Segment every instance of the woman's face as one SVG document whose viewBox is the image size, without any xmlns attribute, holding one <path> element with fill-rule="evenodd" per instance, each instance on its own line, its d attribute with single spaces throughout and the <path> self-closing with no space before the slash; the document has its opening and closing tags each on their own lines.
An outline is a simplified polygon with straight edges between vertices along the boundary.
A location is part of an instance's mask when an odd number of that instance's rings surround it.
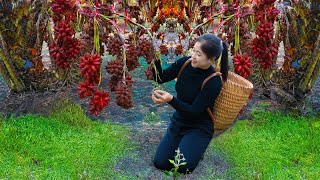
<svg viewBox="0 0 320 180">
<path fill-rule="evenodd" d="M 212 61 L 209 59 L 208 58 L 206 54 L 201 50 L 200 45 L 201 47 L 201 42 L 196 42 L 192 51 L 192 55 L 191 57 L 192 61 L 191 63 L 192 67 L 196 68 L 207 69 L 212 65 Z"/>
</svg>

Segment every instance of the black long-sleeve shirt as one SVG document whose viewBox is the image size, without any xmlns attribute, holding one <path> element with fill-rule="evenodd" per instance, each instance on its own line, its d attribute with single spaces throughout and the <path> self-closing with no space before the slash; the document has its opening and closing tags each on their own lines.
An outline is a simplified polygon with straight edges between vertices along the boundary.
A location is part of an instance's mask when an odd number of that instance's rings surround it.
<svg viewBox="0 0 320 180">
<path fill-rule="evenodd" d="M 212 77 L 201 90 L 201 86 L 203 82 L 207 77 L 215 72 L 213 67 L 211 66 L 207 69 L 193 68 L 190 62 L 183 71 L 180 76 L 175 86 L 177 97 L 173 97 L 173 98 L 169 103 L 176 111 L 173 116 L 173 117 L 186 123 L 196 123 L 207 122 L 211 122 L 210 117 L 206 110 L 208 106 L 212 111 L 213 109 L 214 103 L 220 92 L 222 87 L 222 82 L 219 76 Z M 164 71 L 161 66 L 160 61 L 155 61 L 156 68 L 160 75 L 156 78 L 154 74 L 154 80 L 159 83 L 164 83 L 172 80 L 176 78 L 180 70 L 183 65 L 190 57 L 183 57 L 178 60 L 166 69 Z"/>
</svg>

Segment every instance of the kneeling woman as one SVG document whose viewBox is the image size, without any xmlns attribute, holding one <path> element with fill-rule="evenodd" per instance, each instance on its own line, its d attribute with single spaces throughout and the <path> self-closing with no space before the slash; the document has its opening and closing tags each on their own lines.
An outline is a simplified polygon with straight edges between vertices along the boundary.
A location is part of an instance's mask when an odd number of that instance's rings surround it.
<svg viewBox="0 0 320 180">
<path fill-rule="evenodd" d="M 213 124 L 208 112 L 205 110 L 209 107 L 213 111 L 214 103 L 220 92 L 222 87 L 222 82 L 227 80 L 228 68 L 228 51 L 226 43 L 214 34 L 208 33 L 200 36 L 193 48 L 192 57 L 183 57 L 164 70 L 163 70 L 159 61 L 155 61 L 159 77 L 154 76 L 154 80 L 161 84 L 177 78 L 179 71 L 186 61 L 190 59 L 192 61 L 185 68 L 180 75 L 175 87 L 177 94 L 177 98 L 165 91 L 159 90 L 153 90 L 152 99 L 156 104 L 168 103 L 176 110 L 171 118 L 171 122 L 164 136 L 159 145 L 153 160 L 155 167 L 162 170 L 171 170 L 173 166 L 168 159 L 174 159 L 175 151 L 179 148 L 185 159 L 186 165 L 180 166 L 178 172 L 183 173 L 191 172 L 195 169 L 212 138 L 214 129 Z M 216 72 L 213 66 L 221 55 L 221 64 L 220 71 L 222 74 L 222 80 L 219 76 L 215 76 L 209 80 L 201 91 L 201 86 L 204 80 L 210 75 Z"/>
</svg>

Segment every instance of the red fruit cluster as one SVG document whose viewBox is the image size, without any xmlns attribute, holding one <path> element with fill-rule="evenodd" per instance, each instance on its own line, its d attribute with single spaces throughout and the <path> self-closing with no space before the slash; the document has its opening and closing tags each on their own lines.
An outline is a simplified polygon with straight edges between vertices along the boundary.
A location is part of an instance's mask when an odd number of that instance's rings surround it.
<svg viewBox="0 0 320 180">
<path fill-rule="evenodd" d="M 80 47 L 78 39 L 71 37 L 74 36 L 75 32 L 71 25 L 70 21 L 65 20 L 61 20 L 61 21 L 55 23 L 54 32 L 54 41 L 49 45 L 50 53 L 51 58 L 55 60 L 54 61 L 58 68 L 65 69 L 69 69 L 71 66 L 72 60 L 78 57 L 80 53 Z"/>
<path fill-rule="evenodd" d="M 128 72 L 126 72 L 125 78 L 125 82 L 123 79 L 122 76 L 118 76 L 112 75 L 108 83 L 108 85 L 109 89 L 113 92 L 115 91 L 115 87 L 116 87 L 119 81 L 123 81 L 124 82 L 129 86 L 127 87 L 132 87 L 132 86 L 134 82 L 132 75 Z"/>
<path fill-rule="evenodd" d="M 80 59 L 80 64 L 81 76 L 82 74 L 85 78 L 85 82 L 80 82 L 78 88 L 78 94 L 80 98 L 84 98 L 87 97 L 92 96 L 91 100 L 89 104 L 90 106 L 89 111 L 91 114 L 98 115 L 103 109 L 103 108 L 107 106 L 109 102 L 109 94 L 103 90 L 99 90 L 95 89 L 95 84 L 99 84 L 100 70 L 101 62 L 102 60 L 99 54 L 89 55 L 91 54 L 87 53 Z"/>
<path fill-rule="evenodd" d="M 263 69 L 267 69 L 270 68 L 273 62 L 273 58 L 277 56 L 278 50 L 278 49 L 275 44 L 271 44 L 270 40 L 266 42 L 262 40 L 255 38 L 252 43 L 251 53 L 255 58 L 259 59 L 260 64 Z"/>
<path fill-rule="evenodd" d="M 247 54 L 239 55 L 241 54 L 236 54 L 234 57 L 233 61 L 235 70 L 235 72 L 245 78 L 249 76 L 250 75 L 250 71 L 252 67 L 251 60 L 251 59 Z"/>
<path fill-rule="evenodd" d="M 78 90 L 78 94 L 81 99 L 86 97 L 91 96 L 94 89 L 94 83 L 87 80 L 83 82 L 81 82 L 79 83 Z"/>
<path fill-rule="evenodd" d="M 120 80 L 115 88 L 116 102 L 119 106 L 127 109 L 132 107 L 132 94 L 130 89 L 128 85 L 128 84 L 125 83 L 121 81 Z"/>
<path fill-rule="evenodd" d="M 261 0 L 255 8 L 255 13 L 257 17 L 256 22 L 260 23 L 259 27 L 257 29 L 256 33 L 258 36 L 257 38 L 253 39 L 251 49 L 251 53 L 254 57 L 258 59 L 260 64 L 261 68 L 265 69 L 265 70 L 270 68 L 273 62 L 273 60 L 277 55 L 278 48 L 276 44 L 273 43 L 273 38 L 274 30 L 273 25 L 275 20 L 278 13 L 277 9 L 272 4 L 276 1 L 274 0 Z"/>
<path fill-rule="evenodd" d="M 119 80 L 119 77 L 118 76 L 112 75 L 108 83 L 108 88 L 109 86 L 110 91 L 114 92 L 115 90 L 115 88 Z"/>
<path fill-rule="evenodd" d="M 139 58 L 141 56 L 146 56 L 151 50 L 152 52 L 153 47 L 151 41 L 148 40 L 144 38 L 143 38 L 139 40 L 138 45 L 139 49 L 138 50 L 138 54 Z"/>
<path fill-rule="evenodd" d="M 63 14 L 69 11 L 73 8 L 75 4 L 75 0 L 53 0 L 50 5 L 52 10 L 55 14 Z"/>
<path fill-rule="evenodd" d="M 107 62 L 106 67 L 107 72 L 112 75 L 117 76 L 121 76 L 123 72 L 123 65 L 124 67 L 123 59 L 117 58 L 117 59 Z"/>
<path fill-rule="evenodd" d="M 58 22 L 62 20 L 64 20 L 68 22 L 73 21 L 75 18 L 74 13 L 75 15 L 75 1 L 73 0 L 68 1 L 66 0 L 53 0 L 51 4 L 50 5 L 52 10 L 54 14 L 53 15 L 53 21 L 54 23 Z"/>
<path fill-rule="evenodd" d="M 87 53 L 81 58 L 80 63 L 81 74 L 86 78 L 89 79 L 89 78 L 94 76 L 95 74 L 99 74 L 100 70 L 101 63 L 102 61 L 101 57 L 97 54 L 95 54 L 92 56 L 88 53 Z"/>
<path fill-rule="evenodd" d="M 128 87 L 132 87 L 132 86 L 134 82 L 133 77 L 128 71 L 125 75 L 125 82 L 127 86 L 128 84 Z"/>
<path fill-rule="evenodd" d="M 173 52 L 177 55 L 178 55 L 182 54 L 184 50 L 182 45 L 180 44 L 178 44 L 175 48 L 175 52 Z"/>
<path fill-rule="evenodd" d="M 121 55 L 122 53 L 122 46 L 124 43 L 120 37 L 119 35 L 109 36 L 106 46 L 107 44 L 107 50 L 109 53 L 109 54 L 114 56 L 117 55 Z"/>
<path fill-rule="evenodd" d="M 260 7 L 260 8 L 257 12 L 256 14 L 257 20 L 258 21 L 262 22 L 266 20 L 270 21 L 271 22 L 275 21 L 277 16 L 279 13 L 279 12 L 276 7 L 270 6 L 262 6 L 264 7 Z"/>
<path fill-rule="evenodd" d="M 169 53 L 169 51 L 167 45 L 163 44 L 161 44 L 159 48 L 159 50 L 161 54 L 168 55 Z"/>
<path fill-rule="evenodd" d="M 273 36 L 274 28 L 273 30 L 273 25 L 269 22 L 265 21 L 264 23 L 260 24 L 260 25 L 257 30 L 256 33 L 259 37 L 259 39 L 262 39 L 264 41 L 270 40 Z"/>
<path fill-rule="evenodd" d="M 126 64 L 129 71 L 136 69 L 140 64 L 139 64 L 137 52 L 135 44 L 134 45 L 131 41 L 127 44 L 126 55 Z"/>
<path fill-rule="evenodd" d="M 78 40 L 74 38 L 73 38 L 68 41 L 64 42 L 65 41 L 61 41 L 57 44 L 56 42 L 53 42 L 49 45 L 50 51 L 49 50 L 50 55 L 54 60 L 54 61 L 58 68 L 65 69 L 69 69 L 71 65 L 73 59 L 79 56 L 80 52 L 80 46 Z"/>
<path fill-rule="evenodd" d="M 95 90 L 92 97 L 91 102 L 89 104 L 90 106 L 89 111 L 91 114 L 98 115 L 103 109 L 105 107 L 109 104 L 110 99 L 109 97 L 109 93 L 105 91 L 101 90 Z"/>
</svg>

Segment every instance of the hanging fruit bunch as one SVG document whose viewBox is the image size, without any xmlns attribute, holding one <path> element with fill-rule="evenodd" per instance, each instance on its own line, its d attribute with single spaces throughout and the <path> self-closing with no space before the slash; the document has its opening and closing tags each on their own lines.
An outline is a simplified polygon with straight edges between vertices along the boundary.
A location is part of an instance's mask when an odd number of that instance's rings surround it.
<svg viewBox="0 0 320 180">
<path fill-rule="evenodd" d="M 139 39 L 138 46 L 139 48 L 137 53 L 139 57 L 143 57 L 145 58 L 147 63 L 150 64 L 154 59 L 155 61 L 155 50 L 151 40 L 146 38 L 147 37 L 143 37 Z"/>
<path fill-rule="evenodd" d="M 80 62 L 80 66 L 81 74 L 83 77 L 84 75 L 85 81 L 79 83 L 78 90 L 78 94 L 80 98 L 82 98 L 91 97 L 91 101 L 89 102 L 90 108 L 89 106 L 89 111 L 91 114 L 98 115 L 108 104 L 110 99 L 109 98 L 109 93 L 103 90 L 97 89 L 96 90 L 95 85 L 98 85 L 100 80 L 100 68 L 102 60 L 99 54 L 95 54 L 91 56 L 88 52 L 81 58 Z"/>
<path fill-rule="evenodd" d="M 251 53 L 259 62 L 261 68 L 264 70 L 271 68 L 273 61 L 277 55 L 278 50 L 277 43 L 273 41 L 274 30 L 273 25 L 278 13 L 277 9 L 274 6 L 274 4 L 275 0 L 263 0 L 258 2 L 254 9 L 256 16 L 256 21 L 259 25 L 256 31 L 256 33 L 258 37 L 254 38 L 252 42 Z"/>
<path fill-rule="evenodd" d="M 249 76 L 252 73 L 250 72 L 252 67 L 251 62 L 251 58 L 246 54 L 241 55 L 239 54 L 235 54 L 233 59 L 233 63 L 235 67 L 235 72 L 245 78 Z"/>
<path fill-rule="evenodd" d="M 88 3 L 78 4 L 78 12 L 83 15 L 83 16 L 86 21 L 83 26 L 83 30 L 80 35 L 80 39 L 82 50 L 82 56 L 80 59 L 80 71 L 85 81 L 79 82 L 78 89 L 78 94 L 80 98 L 90 98 L 89 107 L 89 112 L 94 115 L 99 115 L 104 108 L 108 105 L 110 100 L 108 92 L 104 90 L 99 88 L 101 80 L 101 69 L 102 59 L 100 55 L 104 52 L 102 43 L 109 37 L 104 35 L 108 34 L 111 30 L 107 25 L 104 29 L 101 25 L 106 25 L 101 21 L 100 14 L 102 12 L 110 15 L 110 10 L 107 8 L 110 7 L 110 3 L 102 5 L 97 1 L 95 5 L 92 5 Z M 99 32 L 103 38 L 99 39 Z"/>
<path fill-rule="evenodd" d="M 78 40 L 74 36 L 75 32 L 71 24 L 74 18 L 73 14 L 75 13 L 75 1 L 53 0 L 51 4 L 51 8 L 54 14 L 53 17 L 55 25 L 54 26 L 54 38 L 53 42 L 49 45 L 50 53 L 51 58 L 53 59 L 55 64 L 58 68 L 63 70 L 70 69 L 72 61 L 79 56 L 80 50 L 80 46 Z"/>
<path fill-rule="evenodd" d="M 132 41 L 127 40 L 126 43 L 126 65 L 129 71 L 131 71 L 135 69 L 140 66 L 139 60 L 138 57 L 138 51 L 136 46 L 134 42 Z"/>
</svg>

